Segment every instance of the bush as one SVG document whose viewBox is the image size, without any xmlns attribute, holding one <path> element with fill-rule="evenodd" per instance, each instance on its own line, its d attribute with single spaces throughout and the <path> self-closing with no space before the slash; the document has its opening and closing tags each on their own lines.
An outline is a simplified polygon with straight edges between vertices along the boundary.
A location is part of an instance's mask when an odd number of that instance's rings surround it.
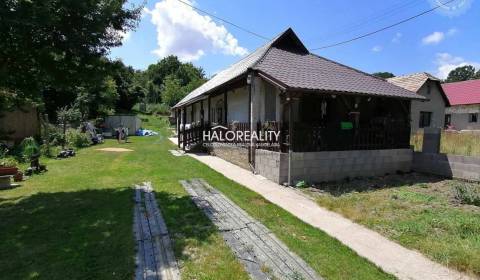
<svg viewBox="0 0 480 280">
<path fill-rule="evenodd" d="M 0 167 L 17 167 L 19 163 L 13 158 L 11 157 L 6 157 L 8 158 L 4 158 L 0 159 Z"/>
<path fill-rule="evenodd" d="M 91 143 L 90 138 L 86 133 L 81 133 L 80 131 L 73 129 L 68 129 L 66 132 L 66 142 L 69 147 L 74 147 L 79 148 L 86 147 L 90 146 Z"/>
<path fill-rule="evenodd" d="M 39 146 L 33 137 L 27 137 L 22 141 L 21 145 L 22 151 L 23 158 L 30 161 L 39 156 L 40 156 L 40 148 Z"/>
<path fill-rule="evenodd" d="M 169 106 L 165 104 L 158 104 L 150 103 L 152 104 L 147 104 L 146 109 L 146 113 L 148 114 L 167 115 L 167 116 L 170 115 L 170 110 L 171 110 Z"/>
<path fill-rule="evenodd" d="M 476 184 L 460 184 L 454 186 L 455 198 L 459 200 L 461 203 L 466 204 L 478 206 L 480 207 L 480 185 Z"/>
</svg>

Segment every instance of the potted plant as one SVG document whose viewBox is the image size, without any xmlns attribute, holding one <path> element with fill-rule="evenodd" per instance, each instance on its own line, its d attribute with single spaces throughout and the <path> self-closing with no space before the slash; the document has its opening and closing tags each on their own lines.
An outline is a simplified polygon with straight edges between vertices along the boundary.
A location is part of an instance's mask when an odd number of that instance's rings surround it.
<svg viewBox="0 0 480 280">
<path fill-rule="evenodd" d="M 4 159 L 0 159 L 0 176 L 14 175 L 17 174 L 18 171 L 17 164 L 16 160 L 12 158 L 2 158 Z"/>
<path fill-rule="evenodd" d="M 30 167 L 36 170 L 39 169 L 39 165 L 40 149 L 39 145 L 36 142 L 33 137 L 28 137 L 23 140 L 21 144 L 23 156 L 26 160 L 30 161 Z"/>
</svg>

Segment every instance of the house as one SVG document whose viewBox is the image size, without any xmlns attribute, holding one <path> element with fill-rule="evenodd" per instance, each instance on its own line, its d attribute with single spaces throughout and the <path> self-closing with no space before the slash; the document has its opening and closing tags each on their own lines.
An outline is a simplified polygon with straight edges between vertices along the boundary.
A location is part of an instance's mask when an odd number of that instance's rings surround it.
<svg viewBox="0 0 480 280">
<path fill-rule="evenodd" d="M 207 82 L 190 93 L 173 107 L 177 116 L 178 144 L 184 148 L 200 143 L 209 148 L 216 155 L 279 183 L 294 183 L 301 180 L 316 182 L 338 180 L 346 177 L 367 176 L 410 170 L 412 151 L 410 147 L 410 104 L 412 100 L 425 100 L 422 96 L 373 76 L 309 52 L 291 28 L 266 44 L 213 77 Z M 228 139 L 227 135 L 236 136 Z"/>
<path fill-rule="evenodd" d="M 38 112 L 36 107 L 32 105 L 25 105 L 12 111 L 2 112 L 0 116 L 0 134 L 5 133 L 7 142 L 9 145 L 20 142 L 26 137 L 35 136 L 39 135 L 40 131 L 40 121 Z"/>
<path fill-rule="evenodd" d="M 445 124 L 445 110 L 449 105 L 448 99 L 443 89 L 442 88 L 440 80 L 428 73 L 423 72 L 408 75 L 395 77 L 387 79 L 388 82 L 416 93 L 425 97 L 427 100 L 413 101 L 411 103 L 411 129 L 413 133 L 426 127 L 444 128 Z"/>
<path fill-rule="evenodd" d="M 471 80 L 459 82 L 442 84 L 442 86 L 449 100 L 451 107 L 447 109 L 445 117 L 446 124 L 449 128 L 457 130 L 480 130 L 480 122 L 479 118 L 480 108 L 480 80 Z"/>
</svg>

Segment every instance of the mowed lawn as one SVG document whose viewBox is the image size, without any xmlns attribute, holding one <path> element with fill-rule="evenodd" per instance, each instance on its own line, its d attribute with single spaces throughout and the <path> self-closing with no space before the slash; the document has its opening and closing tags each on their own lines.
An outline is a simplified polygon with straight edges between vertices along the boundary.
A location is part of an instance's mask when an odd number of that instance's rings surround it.
<svg viewBox="0 0 480 280">
<path fill-rule="evenodd" d="M 119 144 L 111 140 L 101 145 L 80 150 L 75 158 L 60 160 L 44 160 L 49 170 L 46 174 L 34 176 L 16 189 L 0 191 L 0 279 L 132 279 L 134 272 L 134 243 L 132 231 L 133 199 L 133 184 L 151 180 L 157 193 L 157 199 L 173 238 L 175 254 L 179 261 L 183 279 L 248 279 L 248 275 L 225 244 L 221 236 L 207 218 L 195 206 L 179 183 L 181 179 L 204 178 L 252 215 L 262 222 L 321 275 L 327 279 L 389 279 L 393 278 L 328 235 L 302 222 L 287 212 L 268 202 L 257 194 L 227 179 L 220 174 L 188 156 L 174 157 L 167 151 L 176 147 L 168 141 L 168 127 L 163 119 L 149 118 L 145 125 L 162 133 L 157 137 L 132 137 L 129 144 Z M 105 147 L 121 147 L 134 150 L 122 153 L 97 151 Z"/>
<path fill-rule="evenodd" d="M 462 204 L 455 195 L 455 186 L 467 186 L 480 192 L 480 184 L 453 180 L 447 180 L 437 177 L 413 173 L 402 175 L 391 175 L 384 177 L 359 180 L 354 180 L 349 182 L 325 184 L 318 186 L 319 189 L 311 189 L 305 190 L 315 198 L 320 205 L 337 212 L 352 220 L 375 230 L 409 248 L 416 249 L 432 259 L 454 269 L 466 272 L 475 277 L 480 277 L 480 206 Z"/>
</svg>

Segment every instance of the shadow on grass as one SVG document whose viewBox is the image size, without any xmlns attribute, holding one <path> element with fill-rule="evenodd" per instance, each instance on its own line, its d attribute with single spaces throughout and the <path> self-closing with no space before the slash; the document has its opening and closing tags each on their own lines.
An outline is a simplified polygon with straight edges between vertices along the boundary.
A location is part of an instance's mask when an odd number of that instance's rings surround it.
<svg viewBox="0 0 480 280">
<path fill-rule="evenodd" d="M 129 188 L 113 190 L 87 190 L 75 192 L 45 193 L 39 193 L 28 197 L 17 199 L 2 200 L 0 204 L 0 279 L 129 279 L 133 277 L 134 267 L 134 243 L 132 234 L 133 194 Z"/>
<path fill-rule="evenodd" d="M 334 196 L 339 196 L 354 192 L 367 192 L 382 189 L 394 188 L 404 186 L 420 185 L 439 182 L 446 179 L 445 178 L 433 175 L 421 174 L 422 173 L 410 172 L 412 173 L 394 174 L 380 176 L 361 178 L 357 178 L 335 182 L 331 182 L 316 184 L 312 189 L 313 191 L 318 190 L 329 193 Z"/>
<path fill-rule="evenodd" d="M 179 260 L 186 261 L 196 256 L 196 252 L 192 252 L 192 248 L 197 248 L 203 245 L 214 243 L 213 237 L 218 231 L 216 227 L 200 209 L 199 210 L 188 195 L 180 196 L 176 196 L 166 192 L 156 192 L 156 197 L 160 207 L 169 231 L 174 240 L 174 244 L 175 254 Z"/>
</svg>

